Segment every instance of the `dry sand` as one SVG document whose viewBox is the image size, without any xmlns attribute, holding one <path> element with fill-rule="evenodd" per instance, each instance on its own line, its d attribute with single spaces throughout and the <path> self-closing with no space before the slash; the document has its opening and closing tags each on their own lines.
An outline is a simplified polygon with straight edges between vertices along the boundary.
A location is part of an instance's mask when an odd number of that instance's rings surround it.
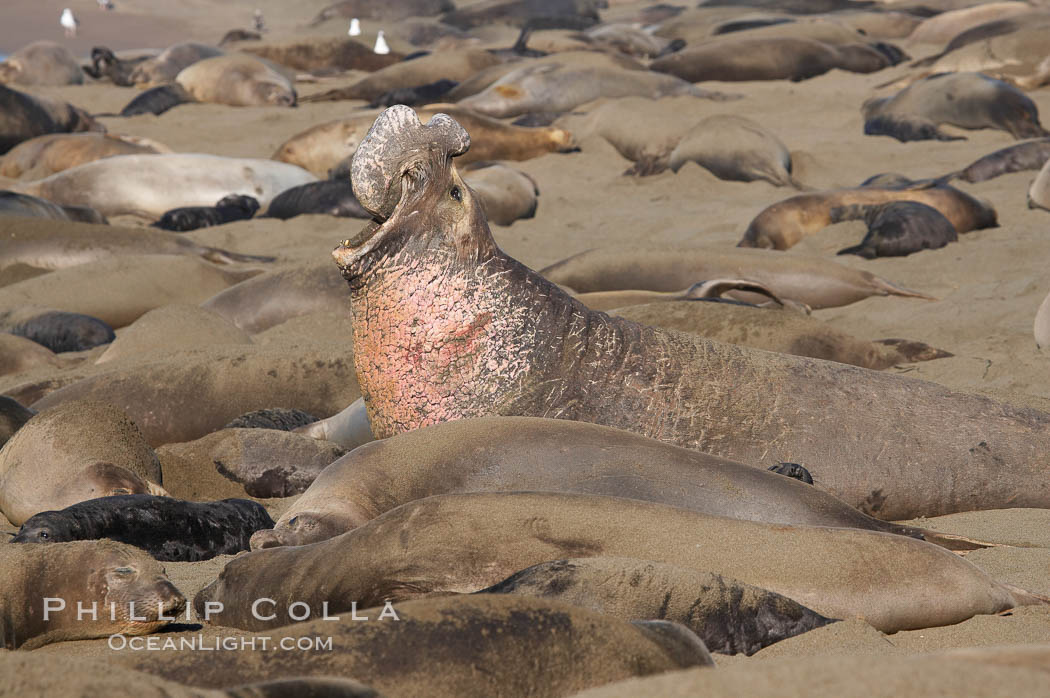
<svg viewBox="0 0 1050 698">
<path fill-rule="evenodd" d="M 901 258 L 866 260 L 848 255 L 835 260 L 936 296 L 936 302 L 881 296 L 840 308 L 815 311 L 815 317 L 861 338 L 902 337 L 922 341 L 953 352 L 955 357 L 889 370 L 1015 403 L 1050 411 L 1050 355 L 1037 351 L 1032 335 L 1033 315 L 1050 288 L 1050 212 L 1027 209 L 1024 194 L 1034 174 L 1025 172 L 960 187 L 995 204 L 1001 226 L 960 236 L 958 244 Z M 500 246 L 535 269 L 594 246 L 688 244 L 735 245 L 750 220 L 766 206 L 795 193 L 763 183 L 722 182 L 696 165 L 639 180 L 619 174 L 631 164 L 599 137 L 583 139 L 579 153 L 546 156 L 517 165 L 537 181 L 541 194 L 536 217 L 492 230 Z M 876 86 L 909 73 L 903 65 L 871 75 L 834 72 L 803 82 L 712 84 L 705 87 L 745 96 L 740 101 L 707 104 L 710 113 L 741 113 L 772 130 L 795 154 L 797 178 L 813 187 L 852 186 L 879 172 L 899 172 L 914 178 L 942 175 L 1015 141 L 1003 131 L 964 131 L 965 141 L 905 143 L 862 135 L 861 102 L 881 92 Z M 253 8 L 262 8 L 275 40 L 304 33 L 331 36 L 346 31 L 340 20 L 309 31 L 303 26 L 326 2 L 167 0 L 117 0 L 118 11 L 106 14 L 84 1 L 82 35 L 69 43 L 80 55 L 99 42 L 115 48 L 160 47 L 185 37 L 214 42 L 229 28 L 248 28 Z M 110 131 L 154 138 L 180 151 L 267 158 L 287 138 L 318 123 L 352 113 L 361 102 L 329 102 L 288 109 L 184 105 L 162 115 L 102 119 Z M 774 645 L 751 658 L 717 657 L 718 663 L 762 662 L 765 658 L 848 653 L 922 652 L 952 647 L 1050 641 L 1050 607 L 1020 609 L 998 617 L 978 617 L 955 626 L 885 635 L 858 621 L 835 624 Z M 968 554 L 970 560 L 998 578 L 1050 595 L 1050 510 L 1014 510 L 961 514 L 918 521 L 923 526 L 1003 544 Z M 359 221 L 314 216 L 285 221 L 246 221 L 189 234 L 198 242 L 244 252 L 278 254 L 279 264 L 324 259 L 338 240 L 353 236 L 363 224 Z M 16 50 L 28 37 L 57 38 L 59 9 L 69 0 L 6 0 L 0 30 L 0 53 Z M 103 84 L 29 91 L 62 98 L 95 112 L 117 112 L 138 92 Z M 216 575 L 225 559 L 166 565 L 173 579 L 189 598 Z M 828 255 L 858 239 L 856 224 L 833 227 L 786 252 Z M 1050 88 L 1029 93 L 1050 125 Z M 351 82 L 350 76 L 297 87 L 304 94 Z M 65 643 L 46 651 L 75 654 L 94 643 Z M 268 503 L 275 518 L 290 503 L 286 500 Z M 293 329 L 316 327 L 321 320 L 308 317 Z M 615 8 L 619 14 L 648 5 L 644 2 Z M 270 331 L 268 342 L 282 342 L 282 331 Z"/>
</svg>

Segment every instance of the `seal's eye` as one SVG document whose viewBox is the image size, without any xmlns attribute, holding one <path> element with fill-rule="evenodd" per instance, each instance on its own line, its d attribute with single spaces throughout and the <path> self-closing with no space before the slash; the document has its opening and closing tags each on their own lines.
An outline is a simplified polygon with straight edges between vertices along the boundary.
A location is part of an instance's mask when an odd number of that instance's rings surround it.
<svg viewBox="0 0 1050 698">
<path fill-rule="evenodd" d="M 45 531 L 38 531 L 38 536 L 40 540 L 49 540 L 50 536 L 49 532 Z"/>
<path fill-rule="evenodd" d="M 451 189 L 449 194 L 452 199 L 458 202 L 462 202 L 462 192 L 458 185 L 454 185 Z"/>
<path fill-rule="evenodd" d="M 130 575 L 134 573 L 134 569 L 130 567 L 121 567 L 114 570 L 115 573 L 121 576 L 126 576 Z"/>
</svg>

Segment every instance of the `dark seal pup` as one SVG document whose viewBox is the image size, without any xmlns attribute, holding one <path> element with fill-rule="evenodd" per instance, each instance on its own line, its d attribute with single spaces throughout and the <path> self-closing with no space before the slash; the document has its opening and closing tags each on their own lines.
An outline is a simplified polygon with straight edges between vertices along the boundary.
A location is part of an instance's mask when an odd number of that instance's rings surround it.
<svg viewBox="0 0 1050 698">
<path fill-rule="evenodd" d="M 219 200 L 214 207 L 193 206 L 176 208 L 165 212 L 159 220 L 152 224 L 152 227 L 178 232 L 186 232 L 203 228 L 252 218 L 260 207 L 258 200 L 251 196 L 235 194 L 231 194 Z"/>
<path fill-rule="evenodd" d="M 24 313 L 12 312 L 0 312 L 0 330 L 24 337 L 45 347 L 56 353 L 77 351 L 81 351 L 112 342 L 116 336 L 111 326 L 99 319 L 85 314 L 62 311 L 45 310 L 26 318 Z"/>
<path fill-rule="evenodd" d="M 319 214 L 340 217 L 371 218 L 371 214 L 362 207 L 353 193 L 348 176 L 309 183 L 290 188 L 281 193 L 272 200 L 265 216 L 286 220 L 302 214 Z"/>
<path fill-rule="evenodd" d="M 958 240 L 958 235 L 954 226 L 940 211 L 923 203 L 911 201 L 897 201 L 875 206 L 854 206 L 832 209 L 831 218 L 833 222 L 863 219 L 869 228 L 861 244 L 840 250 L 837 254 L 853 254 L 869 259 L 892 256 L 905 256 L 926 249 L 938 249 Z"/>
<path fill-rule="evenodd" d="M 255 531 L 274 527 L 274 523 L 261 504 L 245 499 L 227 499 L 217 502 L 191 502 L 151 495 L 133 494 L 104 497 L 78 503 L 60 511 L 41 512 L 26 520 L 15 537 L 11 539 L 11 543 L 50 543 L 107 538 L 145 549 L 157 560 L 188 562 L 204 560 L 249 549 L 249 539 Z"/>
</svg>

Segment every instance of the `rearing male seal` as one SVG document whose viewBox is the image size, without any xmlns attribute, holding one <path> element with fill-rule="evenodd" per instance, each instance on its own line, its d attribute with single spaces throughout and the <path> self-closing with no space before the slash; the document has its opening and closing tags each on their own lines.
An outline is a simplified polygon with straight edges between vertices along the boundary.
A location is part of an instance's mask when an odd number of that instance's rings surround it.
<svg viewBox="0 0 1050 698">
<path fill-rule="evenodd" d="M 438 114 L 424 127 L 410 108 L 396 105 L 382 114 L 355 155 L 352 167 L 353 188 L 375 221 L 332 253 L 349 285 L 356 371 L 374 435 L 383 438 L 428 424 L 490 414 L 558 417 L 613 426 L 743 462 L 763 462 L 771 456 L 809 466 L 844 458 L 859 462 L 897 465 L 903 477 L 886 488 L 922 486 L 907 476 L 946 467 L 948 479 L 961 479 L 954 501 L 931 505 L 928 515 L 1010 501 L 1014 507 L 1050 505 L 1050 482 L 1041 476 L 1050 446 L 1050 415 L 922 382 L 823 361 L 768 354 L 650 328 L 590 310 L 497 248 L 477 200 L 451 161 L 469 148 L 469 135 L 449 117 Z M 822 428 L 819 416 L 830 412 L 841 416 L 834 434 Z M 893 517 L 889 495 L 878 516 Z M 872 434 L 892 424 L 893 438 Z"/>
</svg>

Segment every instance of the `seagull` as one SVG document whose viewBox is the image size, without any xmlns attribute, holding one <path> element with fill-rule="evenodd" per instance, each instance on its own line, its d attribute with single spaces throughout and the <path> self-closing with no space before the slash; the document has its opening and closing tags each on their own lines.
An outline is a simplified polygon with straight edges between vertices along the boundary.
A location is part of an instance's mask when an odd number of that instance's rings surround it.
<svg viewBox="0 0 1050 698">
<path fill-rule="evenodd" d="M 361 34 L 360 23 L 356 17 L 351 20 L 350 26 L 348 31 L 348 35 L 352 37 L 357 36 Z"/>
<path fill-rule="evenodd" d="M 97 3 L 100 9 L 107 10 L 114 10 L 114 5 L 111 0 L 97 0 Z"/>
<path fill-rule="evenodd" d="M 253 16 L 254 20 L 254 26 L 256 31 L 261 33 L 265 31 L 265 25 L 263 15 L 261 9 L 255 9 Z"/>
<path fill-rule="evenodd" d="M 389 46 L 385 40 L 383 30 L 379 30 L 377 36 L 374 48 L 374 53 L 384 55 L 390 52 Z"/>
<path fill-rule="evenodd" d="M 64 27 L 66 37 L 75 37 L 79 23 L 79 22 L 74 16 L 70 8 L 64 8 L 60 20 L 61 27 Z"/>
</svg>

